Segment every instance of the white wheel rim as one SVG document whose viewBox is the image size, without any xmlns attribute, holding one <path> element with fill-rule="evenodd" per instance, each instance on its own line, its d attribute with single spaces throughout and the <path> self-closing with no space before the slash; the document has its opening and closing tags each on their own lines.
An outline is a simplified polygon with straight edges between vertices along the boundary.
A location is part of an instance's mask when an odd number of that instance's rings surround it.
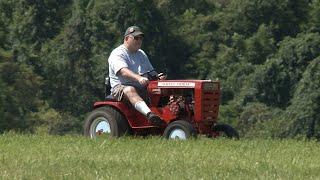
<svg viewBox="0 0 320 180">
<path fill-rule="evenodd" d="M 109 121 L 105 118 L 103 117 L 99 117 L 95 119 L 94 119 L 90 127 L 90 137 L 93 138 L 104 135 L 107 135 L 111 133 L 111 129 Z"/>
<path fill-rule="evenodd" d="M 172 130 L 172 131 L 169 136 L 169 139 L 173 139 L 186 140 L 187 138 L 185 131 L 184 131 L 181 129 L 176 129 Z"/>
</svg>

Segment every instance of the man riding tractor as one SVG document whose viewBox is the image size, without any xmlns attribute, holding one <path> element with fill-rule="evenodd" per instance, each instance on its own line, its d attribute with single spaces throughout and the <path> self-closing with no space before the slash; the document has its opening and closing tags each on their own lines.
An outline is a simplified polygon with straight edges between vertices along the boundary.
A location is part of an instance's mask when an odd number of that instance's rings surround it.
<svg viewBox="0 0 320 180">
<path fill-rule="evenodd" d="M 230 137 L 234 137 L 238 138 L 238 134 L 231 126 L 224 124 L 217 124 L 217 119 L 219 107 L 220 93 L 220 87 L 219 82 L 208 80 L 165 80 L 166 76 L 160 73 L 155 72 L 146 54 L 140 49 L 144 35 L 140 28 L 136 26 L 131 26 L 126 31 L 124 35 L 124 43 L 113 50 L 108 60 L 109 64 L 109 78 L 107 82 L 111 84 L 111 94 L 103 101 L 94 103 L 94 110 L 87 118 L 85 124 L 85 134 L 93 138 L 99 136 L 108 135 L 117 137 L 126 134 L 135 134 L 139 135 L 158 134 L 170 138 L 186 139 L 190 137 L 194 137 L 198 134 L 204 134 L 210 137 L 215 137 L 223 133 Z"/>
</svg>

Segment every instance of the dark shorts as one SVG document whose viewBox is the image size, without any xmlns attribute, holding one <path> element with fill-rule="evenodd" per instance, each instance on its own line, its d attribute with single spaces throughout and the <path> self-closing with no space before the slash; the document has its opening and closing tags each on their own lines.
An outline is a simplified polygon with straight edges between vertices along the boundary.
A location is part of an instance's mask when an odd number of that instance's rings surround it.
<svg viewBox="0 0 320 180">
<path fill-rule="evenodd" d="M 122 85 L 118 84 L 120 85 L 116 85 L 111 92 L 111 94 L 113 97 L 119 101 L 124 100 L 123 96 L 124 94 L 123 90 L 124 90 L 125 87 L 127 87 L 127 85 Z M 135 87 L 135 88 L 137 91 L 140 97 L 147 103 L 149 102 L 149 100 L 146 88 L 139 88 Z M 133 85 L 132 87 L 134 87 Z"/>
</svg>

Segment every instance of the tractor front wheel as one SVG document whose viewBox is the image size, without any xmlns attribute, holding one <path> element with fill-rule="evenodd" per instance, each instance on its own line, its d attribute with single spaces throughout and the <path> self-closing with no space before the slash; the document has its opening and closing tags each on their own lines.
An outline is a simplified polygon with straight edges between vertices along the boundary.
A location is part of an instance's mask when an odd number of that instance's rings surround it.
<svg viewBox="0 0 320 180">
<path fill-rule="evenodd" d="M 101 107 L 96 109 L 92 112 L 89 115 L 85 121 L 84 130 L 84 135 L 91 137 L 89 138 L 106 137 L 119 137 L 129 132 L 130 128 L 128 123 L 121 113 L 120 113 L 115 109 L 111 107 L 105 106 L 107 107 Z"/>
<path fill-rule="evenodd" d="M 217 125 L 216 125 L 212 128 L 213 132 L 219 136 L 226 136 L 228 138 L 232 138 L 239 139 L 239 135 L 237 131 L 231 126 L 227 124 L 219 124 Z"/>
<path fill-rule="evenodd" d="M 168 125 L 164 132 L 164 137 L 168 139 L 173 139 L 184 140 L 188 139 L 192 137 L 196 137 L 196 135 L 197 135 L 195 130 L 191 123 L 182 120 L 178 120 L 173 122 Z"/>
</svg>

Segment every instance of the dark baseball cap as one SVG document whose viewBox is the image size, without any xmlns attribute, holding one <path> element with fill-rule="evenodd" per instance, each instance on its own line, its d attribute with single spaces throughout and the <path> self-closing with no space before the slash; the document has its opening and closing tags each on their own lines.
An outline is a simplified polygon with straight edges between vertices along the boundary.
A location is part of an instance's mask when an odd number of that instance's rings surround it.
<svg viewBox="0 0 320 180">
<path fill-rule="evenodd" d="M 130 26 L 125 32 L 124 36 L 133 35 L 131 36 L 136 36 L 140 35 L 144 36 L 144 34 L 138 26 Z"/>
</svg>

